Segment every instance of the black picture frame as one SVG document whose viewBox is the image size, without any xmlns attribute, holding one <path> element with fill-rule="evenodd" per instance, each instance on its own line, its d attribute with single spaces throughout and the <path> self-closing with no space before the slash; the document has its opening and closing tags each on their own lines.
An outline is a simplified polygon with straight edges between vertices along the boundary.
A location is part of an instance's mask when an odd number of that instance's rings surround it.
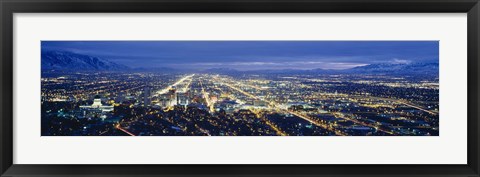
<svg viewBox="0 0 480 177">
<path fill-rule="evenodd" d="M 0 170 L 1 176 L 147 176 L 309 176 L 466 176 L 479 176 L 479 120 L 479 71 L 480 67 L 479 62 L 479 14 L 480 6 L 478 0 L 0 0 L 1 12 L 1 75 L 0 110 L 1 114 L 0 129 Z M 468 13 L 468 165 L 462 165 L 309 165 L 193 165 L 66 165 L 41 165 L 37 164 L 21 165 L 13 164 L 13 101 L 13 41 L 13 13 L 41 13 L 73 12 L 80 13 L 109 13 L 122 12 L 133 13 L 137 12 L 148 13 L 154 13 L 173 12 L 177 13 L 188 12 L 202 13 L 229 12 L 248 13 L 252 12 L 261 13 L 287 12 L 292 13 L 321 13 L 328 12 L 341 13 L 364 12 L 377 13 L 402 12 L 414 12 L 427 13 L 442 12 L 453 13 L 457 12 Z"/>
</svg>

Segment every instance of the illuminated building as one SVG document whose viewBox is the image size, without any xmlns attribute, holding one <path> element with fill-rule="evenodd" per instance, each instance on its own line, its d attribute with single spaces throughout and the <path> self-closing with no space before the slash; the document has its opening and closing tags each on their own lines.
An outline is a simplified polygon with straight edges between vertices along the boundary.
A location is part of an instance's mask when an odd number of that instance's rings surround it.
<svg viewBox="0 0 480 177">
<path fill-rule="evenodd" d="M 145 108 L 146 107 L 151 105 L 151 89 L 148 87 L 144 87 L 144 89 L 142 95 L 142 104 Z"/>
<path fill-rule="evenodd" d="M 189 104 L 189 100 L 188 93 L 186 92 L 178 92 L 177 95 L 177 105 L 180 105 L 185 106 Z"/>
<path fill-rule="evenodd" d="M 174 106 L 176 104 L 177 100 L 176 90 L 175 88 L 171 88 L 170 90 L 169 88 L 168 96 L 169 102 L 169 106 Z"/>
<path fill-rule="evenodd" d="M 103 105 L 101 102 L 101 100 L 100 96 L 96 95 L 94 98 L 94 100 L 93 104 L 89 105 L 78 106 L 82 109 L 90 110 L 94 111 L 97 110 L 103 112 L 109 112 L 114 111 L 114 106 L 107 105 Z"/>
</svg>

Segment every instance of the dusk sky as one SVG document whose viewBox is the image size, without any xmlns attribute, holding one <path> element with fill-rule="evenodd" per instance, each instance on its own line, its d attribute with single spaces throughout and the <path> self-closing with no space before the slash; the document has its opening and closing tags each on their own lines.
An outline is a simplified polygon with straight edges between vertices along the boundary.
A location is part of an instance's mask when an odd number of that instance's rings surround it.
<svg viewBox="0 0 480 177">
<path fill-rule="evenodd" d="M 131 67 L 144 67 L 148 68 L 159 67 L 166 67 L 186 69 L 230 68 L 240 70 L 275 69 L 344 69 L 376 63 L 399 63 L 422 62 L 438 62 L 439 46 L 439 41 L 42 41 L 42 50 L 53 50 L 66 51 L 98 57 Z"/>
</svg>

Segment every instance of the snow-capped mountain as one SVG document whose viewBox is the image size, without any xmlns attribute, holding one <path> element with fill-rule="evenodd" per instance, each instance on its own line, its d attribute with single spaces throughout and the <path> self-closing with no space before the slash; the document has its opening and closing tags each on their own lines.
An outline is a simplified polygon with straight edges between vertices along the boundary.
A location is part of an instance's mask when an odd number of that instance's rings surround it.
<svg viewBox="0 0 480 177">
<path fill-rule="evenodd" d="M 364 66 L 361 66 L 353 68 L 347 70 L 347 72 L 356 73 L 364 73 L 373 74 L 377 73 L 392 74 L 438 74 L 439 72 L 439 63 L 433 62 L 431 63 L 418 63 L 398 64 L 388 63 L 372 64 Z"/>
<path fill-rule="evenodd" d="M 41 58 L 41 66 L 42 70 L 47 70 L 51 69 L 60 70 L 79 70 L 83 71 L 88 70 L 98 70 L 96 71 L 105 70 L 109 71 L 124 70 L 129 69 L 129 67 L 96 57 L 86 55 L 63 51 L 42 51 Z"/>
<path fill-rule="evenodd" d="M 203 71 L 209 73 L 228 74 L 243 74 L 247 73 L 252 74 L 381 74 L 394 75 L 398 74 L 403 75 L 438 75 L 439 71 L 439 64 L 434 62 L 430 63 L 386 63 L 372 64 L 341 70 L 316 69 L 308 70 L 283 69 L 279 70 L 261 70 L 243 71 L 239 71 L 234 69 L 226 68 L 216 68 Z"/>
</svg>

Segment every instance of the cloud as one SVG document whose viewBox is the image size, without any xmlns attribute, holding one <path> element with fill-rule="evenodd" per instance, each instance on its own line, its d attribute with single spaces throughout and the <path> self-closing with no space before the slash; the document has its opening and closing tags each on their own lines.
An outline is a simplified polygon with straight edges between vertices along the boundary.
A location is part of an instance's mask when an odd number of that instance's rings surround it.
<svg viewBox="0 0 480 177">
<path fill-rule="evenodd" d="M 280 69 L 297 69 L 301 70 L 320 69 L 332 69 L 336 70 L 347 69 L 355 67 L 368 65 L 365 63 L 343 62 L 333 62 L 311 61 L 293 61 L 289 62 L 211 62 L 195 63 L 171 64 L 170 67 L 194 68 L 198 69 L 221 68 L 229 68 L 239 70 L 254 70 L 275 69 L 273 70 Z"/>
<path fill-rule="evenodd" d="M 390 62 L 393 64 L 409 64 L 412 62 L 409 60 L 395 58 Z"/>
</svg>

